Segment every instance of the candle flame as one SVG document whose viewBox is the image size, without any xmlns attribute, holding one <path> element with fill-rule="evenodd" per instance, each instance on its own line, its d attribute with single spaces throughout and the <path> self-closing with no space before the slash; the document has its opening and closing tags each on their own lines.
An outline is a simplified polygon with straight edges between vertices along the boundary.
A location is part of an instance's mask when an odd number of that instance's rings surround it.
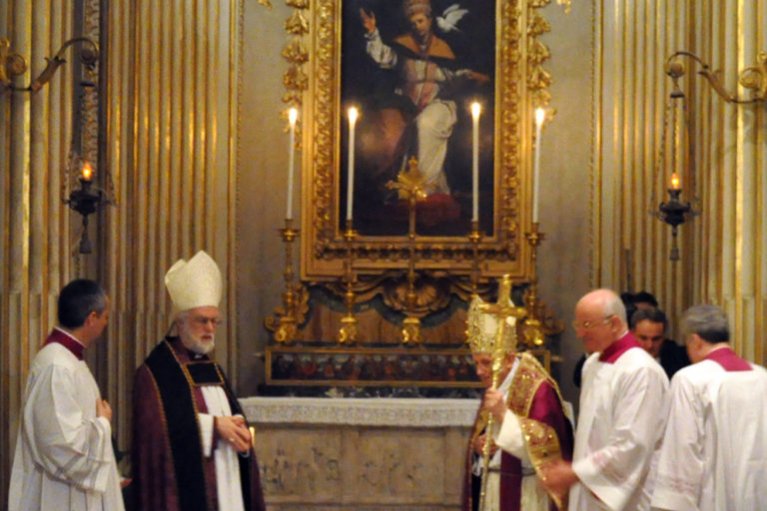
<svg viewBox="0 0 767 511">
<path fill-rule="evenodd" d="M 298 116 L 298 112 L 297 108 L 293 107 L 291 107 L 288 111 L 288 116 L 289 122 L 291 127 L 294 127 L 297 121 Z"/>
<path fill-rule="evenodd" d="M 352 126 L 355 124 L 358 117 L 359 113 L 358 109 L 355 107 L 350 107 L 348 110 L 348 117 L 349 121 Z"/>
<path fill-rule="evenodd" d="M 535 119 L 536 125 L 540 126 L 542 125 L 544 121 L 546 116 L 546 112 L 544 109 L 539 107 L 535 109 Z"/>
<path fill-rule="evenodd" d="M 91 181 L 93 177 L 93 169 L 91 165 L 87 160 L 83 164 L 82 168 L 81 175 L 82 180 L 87 181 Z"/>
<path fill-rule="evenodd" d="M 472 116 L 475 120 L 479 118 L 481 111 L 481 106 L 479 102 L 472 102 L 471 105 L 471 110 Z"/>
<path fill-rule="evenodd" d="M 670 186 L 672 190 L 680 190 L 681 188 L 681 180 L 679 176 L 676 172 L 673 172 L 670 181 Z"/>
</svg>

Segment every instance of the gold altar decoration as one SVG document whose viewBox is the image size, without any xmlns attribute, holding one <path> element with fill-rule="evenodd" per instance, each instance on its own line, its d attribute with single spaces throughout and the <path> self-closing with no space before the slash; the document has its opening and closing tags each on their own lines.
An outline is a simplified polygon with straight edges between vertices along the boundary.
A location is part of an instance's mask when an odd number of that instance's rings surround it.
<svg viewBox="0 0 767 511">
<path fill-rule="evenodd" d="M 346 313 L 341 320 L 341 326 L 338 339 L 339 344 L 351 344 L 355 342 L 357 337 L 357 320 L 354 315 L 355 294 L 354 289 L 355 276 L 353 267 L 354 259 L 354 248 L 353 243 L 356 234 L 352 226 L 352 221 L 347 221 L 347 227 L 344 233 L 344 237 L 347 244 L 347 258 L 345 262 L 344 273 L 345 286 L 344 301 L 346 308 Z"/>
<path fill-rule="evenodd" d="M 298 327 L 303 321 L 308 309 L 308 293 L 306 289 L 300 282 L 294 284 L 294 277 L 293 256 L 292 247 L 299 234 L 299 230 L 293 227 L 292 219 L 286 218 L 284 228 L 279 230 L 285 249 L 285 268 L 283 274 L 285 286 L 282 296 L 282 305 L 276 309 L 274 314 L 265 319 L 264 324 L 268 331 L 273 332 L 275 342 L 282 344 L 290 343 L 295 340 Z"/>
<path fill-rule="evenodd" d="M 539 223 L 535 222 L 531 224 L 531 230 L 525 234 L 531 249 L 532 273 L 529 285 L 525 291 L 524 299 L 527 315 L 522 326 L 523 334 L 523 345 L 535 353 L 541 353 L 541 348 L 546 349 L 546 336 L 555 335 L 564 331 L 564 325 L 562 321 L 555 318 L 553 314 L 539 297 L 538 290 L 537 259 L 538 248 L 544 238 L 544 233 L 539 231 Z M 551 355 L 547 351 L 544 355 L 544 365 L 549 371 Z"/>
<path fill-rule="evenodd" d="M 416 276 L 415 271 L 416 207 L 418 202 L 426 197 L 424 186 L 424 179 L 418 167 L 418 161 L 413 156 L 408 163 L 408 169 L 400 173 L 396 182 L 387 183 L 388 188 L 397 191 L 400 198 L 407 200 L 409 214 L 408 243 L 409 253 L 407 279 L 408 287 L 406 295 L 407 315 L 403 321 L 402 340 L 404 345 L 413 345 L 422 343 L 420 318 L 412 313 L 416 306 L 417 298 L 415 287 Z"/>
<path fill-rule="evenodd" d="M 267 347 L 267 383 L 292 385 L 476 387 L 477 383 L 471 365 L 470 353 L 460 334 L 465 331 L 466 305 L 474 298 L 495 295 L 495 278 L 506 275 L 518 298 L 535 276 L 533 253 L 537 247 L 525 242 L 525 227 L 530 221 L 532 197 L 533 109 L 549 105 L 551 77 L 544 67 L 551 54 L 540 38 L 551 29 L 542 11 L 552 0 L 485 0 L 493 9 L 485 16 L 490 50 L 490 87 L 481 90 L 484 116 L 479 219 L 470 223 L 462 204 L 459 227 L 441 231 L 429 230 L 427 204 L 414 205 L 413 194 L 401 193 L 415 183 L 411 167 L 402 168 L 403 157 L 379 185 L 397 179 L 384 193 L 396 216 L 396 229 L 376 231 L 364 228 L 366 195 L 360 193 L 354 201 L 354 232 L 343 219 L 348 150 L 343 113 L 350 104 L 360 105 L 363 122 L 375 115 L 349 91 L 349 48 L 356 47 L 361 15 L 358 9 L 351 13 L 350 0 L 285 0 L 292 10 L 284 25 L 287 39 L 281 54 L 289 66 L 282 78 L 286 90 L 281 100 L 288 106 L 300 106 L 305 123 L 297 144 L 301 149 L 301 213 L 300 278 L 311 298 L 311 313 L 301 317 L 293 346 L 278 342 Z M 533 290 L 531 325 L 553 332 L 555 320 Z M 550 353 L 544 344 L 527 342 L 521 320 L 516 326 L 520 343 L 549 367 Z M 361 155 L 373 135 L 360 132 L 355 148 Z M 363 180 L 366 175 L 359 158 L 352 174 Z M 569 10 L 569 0 L 557 0 Z"/>
<path fill-rule="evenodd" d="M 289 107 L 301 108 L 303 103 L 303 94 L 308 88 L 309 78 L 304 67 L 309 60 L 309 54 L 303 39 L 310 31 L 309 23 L 304 12 L 309 8 L 309 0 L 286 0 L 286 5 L 294 10 L 284 24 L 285 30 L 289 36 L 289 40 L 282 50 L 281 55 L 288 63 L 288 68 L 283 75 L 283 84 L 286 90 L 282 97 L 282 101 L 287 105 L 282 113 L 282 117 L 287 119 Z M 259 2 L 271 8 L 270 0 L 259 0 Z M 301 134 L 301 124 L 296 125 L 296 132 Z"/>
</svg>

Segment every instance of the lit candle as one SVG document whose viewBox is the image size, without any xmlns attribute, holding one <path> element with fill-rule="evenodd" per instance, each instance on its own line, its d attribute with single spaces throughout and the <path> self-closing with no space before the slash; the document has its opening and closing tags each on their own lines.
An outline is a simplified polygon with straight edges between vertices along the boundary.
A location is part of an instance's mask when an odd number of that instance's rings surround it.
<svg viewBox="0 0 767 511">
<path fill-rule="evenodd" d="M 355 106 L 348 109 L 349 132 L 348 149 L 347 193 L 346 214 L 346 219 L 350 224 L 352 219 L 353 203 L 354 175 L 355 126 L 358 116 L 358 110 Z"/>
<path fill-rule="evenodd" d="M 478 221 L 479 217 L 478 209 L 479 205 L 479 121 L 481 110 L 481 105 L 477 102 L 471 103 L 471 110 L 473 123 L 472 138 L 472 219 L 473 222 Z"/>
<path fill-rule="evenodd" d="M 93 169 L 91 165 L 88 161 L 84 161 L 81 172 L 81 179 L 86 182 L 90 182 L 93 178 Z"/>
<path fill-rule="evenodd" d="M 541 131 L 545 116 L 545 111 L 542 107 L 535 110 L 535 124 L 536 122 L 535 139 L 534 166 L 533 185 L 533 210 L 532 219 L 533 223 L 537 223 L 539 220 L 538 210 L 539 204 L 540 172 Z"/>
<path fill-rule="evenodd" d="M 681 190 L 681 180 L 679 176 L 676 172 L 673 172 L 670 181 L 670 189 L 673 190 Z"/>
<path fill-rule="evenodd" d="M 298 111 L 294 106 L 288 110 L 289 128 L 289 153 L 288 176 L 286 220 L 292 219 L 293 183 L 293 181 L 295 158 L 295 128 L 298 115 Z"/>
</svg>

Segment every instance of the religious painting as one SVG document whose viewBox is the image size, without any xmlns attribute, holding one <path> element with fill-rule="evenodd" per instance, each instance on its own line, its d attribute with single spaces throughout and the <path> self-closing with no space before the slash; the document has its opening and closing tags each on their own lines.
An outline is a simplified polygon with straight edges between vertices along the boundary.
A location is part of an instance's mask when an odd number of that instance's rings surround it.
<svg viewBox="0 0 767 511">
<path fill-rule="evenodd" d="M 295 11 L 285 24 L 289 33 L 307 33 L 304 39 L 293 38 L 283 52 L 294 64 L 285 76 L 287 96 L 301 102 L 303 126 L 301 256 L 301 280 L 326 281 L 341 277 L 350 246 L 354 249 L 354 270 L 359 279 L 403 270 L 415 258 L 418 270 L 443 272 L 464 287 L 479 262 L 483 280 L 509 274 L 516 283 L 530 278 L 529 247 L 523 235 L 530 221 L 533 107 L 546 102 L 547 75 L 540 65 L 549 55 L 535 37 L 548 29 L 537 11 L 549 1 L 515 0 L 316 0 L 310 3 L 295 2 Z M 413 208 L 389 186 L 408 165 L 411 157 L 416 157 L 425 195 Z M 478 176 L 478 236 L 472 236 L 474 173 Z M 474 101 L 482 105 L 477 130 L 477 162 L 475 166 L 474 124 L 470 106 Z M 360 113 L 353 132 L 347 119 L 347 109 L 353 105 Z M 355 234 L 351 242 L 345 234 L 349 209 Z M 409 236 L 411 208 L 415 212 L 414 235 Z M 351 202 L 347 199 L 351 182 Z"/>
<path fill-rule="evenodd" d="M 481 230 L 488 234 L 493 232 L 494 208 L 493 151 L 496 29 L 496 0 L 350 0 L 342 3 L 340 102 L 342 106 L 337 121 L 340 134 L 340 190 L 347 191 L 350 171 L 354 173 L 352 203 L 354 226 L 360 236 L 405 235 L 408 230 L 408 202 L 388 185 L 415 157 L 422 177 L 425 196 L 417 205 L 416 230 L 420 236 L 466 236 L 470 232 L 473 209 L 473 152 L 477 151 L 479 217 Z M 361 115 L 355 126 L 354 148 L 349 149 L 350 131 L 345 111 L 354 105 Z M 477 144 L 473 143 L 473 126 L 470 105 L 475 102 L 480 105 Z M 340 193 L 338 220 L 343 229 L 348 206 L 346 193 Z M 354 169 L 349 168 L 349 157 L 354 161 Z"/>
</svg>

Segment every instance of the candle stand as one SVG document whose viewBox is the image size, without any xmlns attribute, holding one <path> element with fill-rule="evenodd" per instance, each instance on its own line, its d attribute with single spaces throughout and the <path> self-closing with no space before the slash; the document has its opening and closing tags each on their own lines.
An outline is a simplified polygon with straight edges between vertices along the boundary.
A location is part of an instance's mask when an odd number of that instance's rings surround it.
<svg viewBox="0 0 767 511">
<path fill-rule="evenodd" d="M 358 322 L 354 314 L 355 296 L 353 288 L 355 277 L 353 269 L 354 251 L 353 242 L 356 236 L 356 232 L 352 228 L 352 222 L 349 218 L 346 223 L 346 228 L 343 234 L 346 245 L 346 259 L 344 263 L 344 278 L 345 286 L 344 301 L 346 308 L 346 313 L 341 320 L 341 326 L 339 330 L 338 341 L 339 344 L 351 344 L 355 342 L 357 337 L 357 326 Z"/>
<path fill-rule="evenodd" d="M 478 288 L 480 275 L 479 244 L 481 240 L 481 234 L 479 230 L 479 220 L 472 220 L 471 225 L 471 231 L 469 235 L 469 240 L 472 246 L 472 262 L 470 279 L 471 277 L 471 291 L 472 297 L 478 296 Z"/>
<path fill-rule="evenodd" d="M 286 217 L 285 222 L 285 227 L 279 231 L 285 246 L 285 268 L 283 273 L 285 285 L 285 289 L 282 295 L 282 308 L 277 310 L 275 315 L 278 317 L 274 331 L 274 338 L 277 343 L 290 343 L 295 339 L 297 331 L 297 314 L 299 299 L 299 295 L 293 282 L 294 275 L 292 249 L 293 243 L 298 236 L 299 230 L 292 227 L 292 219 Z M 267 329 L 269 326 L 269 320 L 274 318 L 267 318 Z"/>
<path fill-rule="evenodd" d="M 524 336 L 527 345 L 533 347 L 542 347 L 545 343 L 545 336 L 541 319 L 537 311 L 539 304 L 537 285 L 538 280 L 537 275 L 537 251 L 538 247 L 545 237 L 543 233 L 539 231 L 539 222 L 533 222 L 530 231 L 525 234 L 526 239 L 531 247 L 531 261 L 532 267 L 530 284 L 525 293 L 525 305 L 528 312 L 524 327 Z"/>
</svg>

